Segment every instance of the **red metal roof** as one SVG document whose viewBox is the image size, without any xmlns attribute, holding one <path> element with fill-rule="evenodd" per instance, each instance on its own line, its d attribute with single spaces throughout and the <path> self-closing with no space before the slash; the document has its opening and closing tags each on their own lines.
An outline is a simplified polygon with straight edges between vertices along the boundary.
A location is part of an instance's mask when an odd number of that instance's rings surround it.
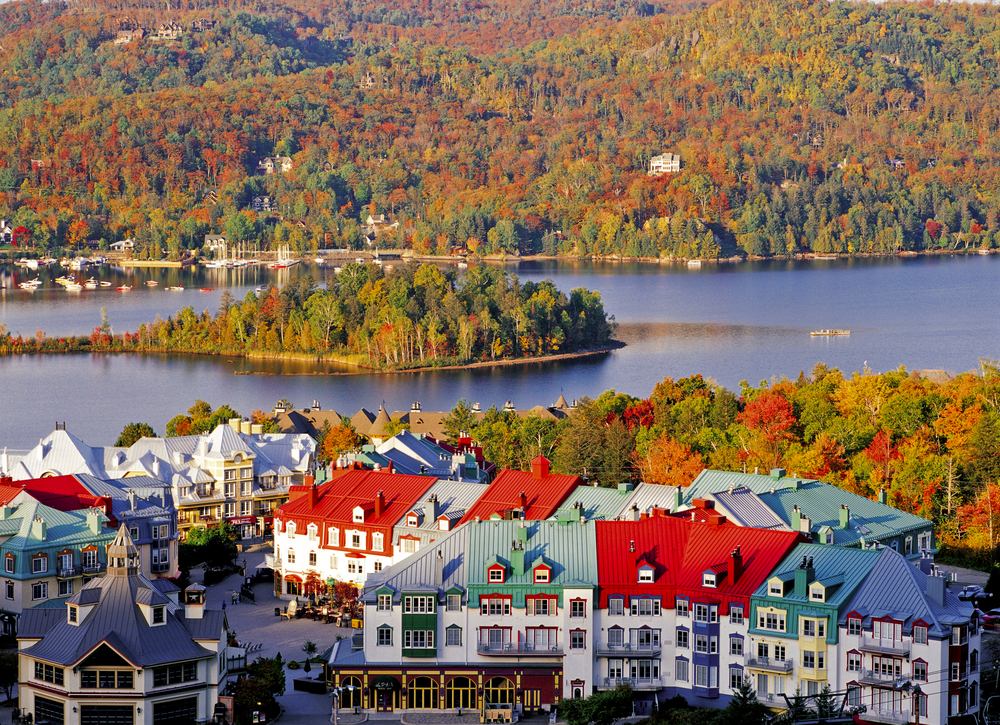
<svg viewBox="0 0 1000 725">
<path fill-rule="evenodd" d="M 502 471 L 465 515 L 458 524 L 478 518 L 485 520 L 504 511 L 521 507 L 520 494 L 524 492 L 526 501 L 525 519 L 542 520 L 549 518 L 576 487 L 585 483 L 581 477 L 573 475 L 561 475 L 549 473 L 547 460 L 540 456 L 532 462 L 533 470 L 529 472 L 512 470 Z"/>
<path fill-rule="evenodd" d="M 689 596 L 695 601 L 720 603 L 720 614 L 727 614 L 730 603 L 738 602 L 748 607 L 750 596 L 779 562 L 801 539 L 799 532 L 776 531 L 705 523 L 666 516 L 656 516 L 640 521 L 596 521 L 600 607 L 606 607 L 609 594 L 629 596 L 646 594 L 663 597 L 661 606 L 673 609 L 676 595 Z M 654 583 L 637 583 L 636 563 L 641 559 L 655 567 Z M 728 575 L 728 566 L 732 553 L 739 546 L 743 570 L 734 583 Z M 702 574 L 709 569 L 727 573 L 720 577 L 715 588 L 703 587 Z"/>
<path fill-rule="evenodd" d="M 342 530 L 349 528 L 371 532 L 380 532 L 386 535 L 386 541 L 390 543 L 394 524 L 408 512 L 437 479 L 431 477 L 396 474 L 383 471 L 347 470 L 336 478 L 316 488 L 316 505 L 312 506 L 311 493 L 307 491 L 277 509 L 275 517 L 285 522 L 295 521 L 298 533 L 304 532 L 309 523 L 317 523 L 322 545 L 326 545 L 326 526 L 336 526 Z M 353 511 L 359 505 L 366 511 L 365 523 L 356 523 L 353 519 Z M 383 510 L 380 515 L 374 515 L 376 496 L 382 491 Z M 375 553 L 391 556 L 391 543 L 385 551 Z M 369 552 L 371 541 L 368 536 Z"/>
<path fill-rule="evenodd" d="M 17 485 L 0 486 L 0 505 L 5 505 L 23 491 L 42 504 L 60 511 L 75 511 L 97 507 L 110 514 L 104 498 L 91 494 L 72 474 L 21 481 Z"/>
</svg>

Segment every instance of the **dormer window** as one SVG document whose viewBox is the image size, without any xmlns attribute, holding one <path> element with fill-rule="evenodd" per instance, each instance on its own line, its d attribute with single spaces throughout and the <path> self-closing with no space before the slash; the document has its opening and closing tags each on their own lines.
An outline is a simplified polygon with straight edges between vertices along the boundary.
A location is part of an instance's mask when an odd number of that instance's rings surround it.
<svg viewBox="0 0 1000 725">
<path fill-rule="evenodd" d="M 769 596 L 783 597 L 784 590 L 784 586 L 782 581 L 776 579 L 769 582 L 768 592 Z"/>
<path fill-rule="evenodd" d="M 438 519 L 438 529 L 441 531 L 450 531 L 450 521 L 447 517 L 442 517 Z"/>
<path fill-rule="evenodd" d="M 491 583 L 505 583 L 505 571 L 504 567 L 497 565 L 488 568 L 488 581 Z"/>
<path fill-rule="evenodd" d="M 407 527 L 418 527 L 418 518 L 416 514 L 411 513 L 407 517 Z"/>
<path fill-rule="evenodd" d="M 32 573 L 37 574 L 42 573 L 46 573 L 48 569 L 47 563 L 49 558 L 44 554 L 38 554 L 32 558 Z"/>
<path fill-rule="evenodd" d="M 711 571 L 703 573 L 703 586 L 705 587 L 716 588 L 716 576 L 714 572 Z"/>
<path fill-rule="evenodd" d="M 534 583 L 539 584 L 546 584 L 550 583 L 551 572 L 548 567 L 540 566 L 534 569 Z"/>
<path fill-rule="evenodd" d="M 78 607 L 72 605 L 68 607 L 68 619 L 69 623 L 74 624 L 78 624 Z"/>
<path fill-rule="evenodd" d="M 165 606 L 154 606 L 152 609 L 152 625 L 163 624 L 165 621 Z"/>
<path fill-rule="evenodd" d="M 307 529 L 308 535 L 308 539 L 313 542 L 317 541 L 318 527 L 314 524 L 310 524 Z"/>
<path fill-rule="evenodd" d="M 291 521 L 287 525 L 287 534 L 290 536 L 295 534 L 296 530 L 296 526 L 295 522 Z"/>
<path fill-rule="evenodd" d="M 653 582 L 653 571 L 651 568 L 646 567 L 639 569 L 638 576 L 638 582 Z"/>
<path fill-rule="evenodd" d="M 334 527 L 329 527 L 328 532 L 328 546 L 340 546 L 339 528 Z"/>
<path fill-rule="evenodd" d="M 357 523 L 364 523 L 365 519 L 365 510 L 360 506 L 358 506 L 353 509 L 353 521 Z"/>
<path fill-rule="evenodd" d="M 815 601 L 821 602 L 825 601 L 825 591 L 824 587 L 820 586 L 813 586 L 810 591 L 810 600 Z"/>
</svg>

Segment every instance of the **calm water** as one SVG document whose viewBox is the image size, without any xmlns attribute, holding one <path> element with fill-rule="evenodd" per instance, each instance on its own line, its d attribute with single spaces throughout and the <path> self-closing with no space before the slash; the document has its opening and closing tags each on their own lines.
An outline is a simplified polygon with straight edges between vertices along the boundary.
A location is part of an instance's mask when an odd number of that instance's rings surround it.
<svg viewBox="0 0 1000 725">
<path fill-rule="evenodd" d="M 619 336 L 629 346 L 603 357 L 575 362 L 395 375 L 319 376 L 305 364 L 256 362 L 222 357 L 86 355 L 0 358 L 0 446 L 24 450 L 65 420 L 67 429 L 93 445 L 111 444 L 128 421 L 148 421 L 162 435 L 166 421 L 201 397 L 215 406 L 228 403 L 244 414 L 271 407 L 281 396 L 302 407 L 317 399 L 324 407 L 351 414 L 363 406 L 375 411 L 382 401 L 391 410 L 406 409 L 418 399 L 426 410 L 446 410 L 463 397 L 487 407 L 510 399 L 519 407 L 553 403 L 561 392 L 567 399 L 597 395 L 609 388 L 645 397 L 660 379 L 701 373 L 734 390 L 744 378 L 754 383 L 777 376 L 794 377 L 821 361 L 849 373 L 867 366 L 873 370 L 937 368 L 958 372 L 976 368 L 980 357 L 999 357 L 1000 256 L 834 261 L 749 263 L 695 268 L 573 262 L 523 263 L 515 270 L 522 280 L 551 278 L 561 290 L 582 286 L 601 291 L 607 308 L 620 324 Z M 192 304 L 196 311 L 217 309 L 224 288 L 241 297 L 258 285 L 311 273 L 322 282 L 333 270 L 301 266 L 287 270 L 117 271 L 107 267 L 98 275 L 117 284 L 129 279 L 134 291 L 124 294 L 109 288 L 69 293 L 51 286 L 33 293 L 7 288 L 0 295 L 0 321 L 15 333 L 84 334 L 100 324 L 101 307 L 107 307 L 112 326 L 120 332 Z M 809 330 L 833 327 L 851 329 L 851 337 L 812 338 Z M 24 278 L 24 271 L 6 267 L 0 272 L 5 288 Z M 166 292 L 168 283 L 189 287 L 183 292 Z M 150 277 L 160 281 L 160 287 L 144 286 Z"/>
</svg>

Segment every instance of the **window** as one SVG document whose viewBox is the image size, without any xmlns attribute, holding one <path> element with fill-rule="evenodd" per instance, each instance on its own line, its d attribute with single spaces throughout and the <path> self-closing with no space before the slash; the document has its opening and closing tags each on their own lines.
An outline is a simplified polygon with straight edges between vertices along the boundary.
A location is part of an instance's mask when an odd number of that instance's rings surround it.
<svg viewBox="0 0 1000 725">
<path fill-rule="evenodd" d="M 529 598 L 526 602 L 528 615 L 541 616 L 551 616 L 556 614 L 556 600 L 553 598 L 541 597 L 539 598 Z"/>
<path fill-rule="evenodd" d="M 154 668 L 153 673 L 153 681 L 154 687 L 158 687 L 170 684 L 177 684 L 183 682 L 191 682 L 197 680 L 197 666 L 195 662 L 190 663 L 176 664 Z"/>
<path fill-rule="evenodd" d="M 687 682 L 689 678 L 688 667 L 689 664 L 687 660 L 677 659 L 675 662 L 675 672 L 676 680 L 680 682 Z"/>
<path fill-rule="evenodd" d="M 446 630 L 446 646 L 462 646 L 462 629 L 457 626 L 449 626 Z"/>
<path fill-rule="evenodd" d="M 377 646 L 392 646 L 392 628 L 385 626 L 377 628 Z"/>
<path fill-rule="evenodd" d="M 912 555 L 913 543 L 912 537 L 906 537 L 905 542 L 904 551 L 906 556 Z"/>
<path fill-rule="evenodd" d="M 511 599 L 498 597 L 483 597 L 481 600 L 481 615 L 499 616 L 504 615 L 509 616 L 511 613 Z"/>
<path fill-rule="evenodd" d="M 69 622 L 74 623 L 78 622 L 78 608 L 74 606 L 68 607 L 69 615 Z"/>
<path fill-rule="evenodd" d="M 652 569 L 643 567 L 645 568 L 640 569 L 638 573 L 638 582 L 653 582 L 653 573 Z"/>
<path fill-rule="evenodd" d="M 848 635 L 861 635 L 861 618 L 848 618 Z"/>
<path fill-rule="evenodd" d="M 372 547 L 373 551 L 383 551 L 383 547 L 384 535 L 380 533 L 374 533 L 372 539 Z"/>
<path fill-rule="evenodd" d="M 543 567 L 539 567 L 534 570 L 534 583 L 549 583 L 550 579 L 550 572 L 548 568 Z"/>
<path fill-rule="evenodd" d="M 435 611 L 434 606 L 434 596 L 408 596 L 404 598 L 404 613 L 432 613 Z"/>
<path fill-rule="evenodd" d="M 803 651 L 802 655 L 802 664 L 803 668 L 810 669 L 816 669 L 816 661 L 815 652 L 811 651 Z"/>
<path fill-rule="evenodd" d="M 404 553 L 415 553 L 418 548 L 418 540 L 411 538 L 404 538 L 401 540 L 402 544 L 402 549 Z"/>
<path fill-rule="evenodd" d="M 652 599 L 645 598 L 641 599 L 633 599 L 631 606 L 631 614 L 641 616 L 657 616 L 661 614 L 660 601 L 657 599 Z"/>
<path fill-rule="evenodd" d="M 734 655 L 743 656 L 743 637 L 731 636 L 730 639 L 730 654 Z"/>
<path fill-rule="evenodd" d="M 348 574 L 354 574 L 361 573 L 362 566 L 352 559 L 348 563 Z"/>
<path fill-rule="evenodd" d="M 927 682 L 927 662 L 917 661 L 913 663 L 913 679 L 923 682 Z"/>
<path fill-rule="evenodd" d="M 373 565 L 373 570 L 376 572 L 382 571 L 383 567 L 383 562 L 379 561 L 375 561 Z"/>
<path fill-rule="evenodd" d="M 785 631 L 785 617 L 784 613 L 772 613 L 758 612 L 758 628 L 776 631 Z"/>
<path fill-rule="evenodd" d="M 434 649 L 434 630 L 406 630 L 404 633 L 404 649 Z"/>
<path fill-rule="evenodd" d="M 811 589 L 810 598 L 814 601 L 824 601 L 824 589 L 821 587 L 815 587 Z"/>
<path fill-rule="evenodd" d="M 63 668 L 37 661 L 34 662 L 35 671 L 34 678 L 40 680 L 60 686 L 64 685 L 64 672 Z"/>
<path fill-rule="evenodd" d="M 32 599 L 35 600 L 47 599 L 47 582 L 39 582 L 32 585 Z"/>
<path fill-rule="evenodd" d="M 245 467 L 240 469 L 240 477 L 243 479 L 248 479 L 252 478 L 252 467 Z"/>
<path fill-rule="evenodd" d="M 362 533 L 358 532 L 353 532 L 351 535 L 351 547 L 356 549 L 363 548 L 363 544 L 362 541 L 363 537 Z"/>
<path fill-rule="evenodd" d="M 696 635 L 695 640 L 695 650 L 697 653 L 706 654 L 708 653 L 708 635 Z"/>
<path fill-rule="evenodd" d="M 861 688 L 857 686 L 849 686 L 847 689 L 847 705 L 855 707 L 860 706 L 861 702 Z"/>
<path fill-rule="evenodd" d="M 237 469 L 226 469 L 224 472 L 224 480 L 228 481 L 236 479 L 237 475 Z"/>
<path fill-rule="evenodd" d="M 852 672 L 861 672 L 861 655 L 858 653 L 848 653 L 847 671 Z"/>
<path fill-rule="evenodd" d="M 391 602 L 392 594 L 379 594 L 378 596 L 377 611 L 391 611 Z"/>
<path fill-rule="evenodd" d="M 961 672 L 960 663 L 954 662 L 951 665 L 951 680 L 956 681 L 960 680 L 961 676 Z"/>
<path fill-rule="evenodd" d="M 494 583 L 504 583 L 504 569 L 499 567 L 489 569 L 489 582 Z"/>
<path fill-rule="evenodd" d="M 339 535 L 339 529 L 335 527 L 330 527 L 328 530 L 328 544 L 331 546 L 340 546 Z"/>
<path fill-rule="evenodd" d="M 129 689 L 133 688 L 133 672 L 130 670 L 83 670 L 81 673 L 81 688 L 89 688 L 114 689 L 116 688 Z"/>
<path fill-rule="evenodd" d="M 718 605 L 710 605 L 709 610 L 709 623 L 718 623 Z"/>
<path fill-rule="evenodd" d="M 969 667 L 970 673 L 978 672 L 979 658 L 979 654 L 977 650 L 972 650 L 971 654 L 970 652 Z"/>
<path fill-rule="evenodd" d="M 717 687 L 717 668 L 701 665 L 695 665 L 696 675 L 695 686 L 712 688 Z"/>
<path fill-rule="evenodd" d="M 682 599 L 676 599 L 676 615 L 680 617 L 689 617 L 689 604 L 688 600 Z"/>
<path fill-rule="evenodd" d="M 716 588 L 716 576 L 714 572 L 705 572 L 703 575 L 703 586 L 712 588 Z"/>
<path fill-rule="evenodd" d="M 11 600 L 15 599 L 14 588 L 14 582 L 7 579 L 5 588 L 6 594 L 6 599 Z"/>
<path fill-rule="evenodd" d="M 769 587 L 768 592 L 770 596 L 783 597 L 783 583 L 779 581 L 773 581 L 769 583 Z"/>
<path fill-rule="evenodd" d="M 580 630 L 575 630 L 570 632 L 570 649 L 581 650 L 585 649 L 585 632 Z"/>
<path fill-rule="evenodd" d="M 815 620 L 805 619 L 807 620 L 803 620 L 803 635 L 807 637 L 816 637 L 816 624 Z"/>
<path fill-rule="evenodd" d="M 695 621 L 708 623 L 708 606 L 703 604 L 695 604 Z"/>
<path fill-rule="evenodd" d="M 608 598 L 608 616 L 623 616 L 624 612 L 624 600 L 621 598 Z"/>
<path fill-rule="evenodd" d="M 241 516 L 248 516 L 252 514 L 252 500 L 244 500 L 240 502 L 240 508 Z"/>
<path fill-rule="evenodd" d="M 927 644 L 927 627 L 919 626 L 915 626 L 913 629 L 913 642 L 916 644 Z"/>
<path fill-rule="evenodd" d="M 160 624 L 164 623 L 164 606 L 157 606 L 152 608 L 152 624 Z"/>
<path fill-rule="evenodd" d="M 447 603 L 446 607 L 447 611 L 461 611 L 461 594 L 447 594 Z"/>
<path fill-rule="evenodd" d="M 236 509 L 235 506 L 235 502 L 228 502 L 224 504 L 224 517 L 234 517 Z"/>
<path fill-rule="evenodd" d="M 742 685 L 744 678 L 743 669 L 738 667 L 730 667 L 730 688 L 735 691 Z"/>
<path fill-rule="evenodd" d="M 681 629 L 676 629 L 676 646 L 679 648 L 683 648 L 687 649 L 689 646 L 689 632 L 685 630 Z"/>
<path fill-rule="evenodd" d="M 32 558 L 32 573 L 37 574 L 47 572 L 47 556 L 43 555 Z"/>
<path fill-rule="evenodd" d="M 5 557 L 5 573 L 14 573 L 15 570 L 14 565 L 14 557 L 9 554 Z"/>
<path fill-rule="evenodd" d="M 571 603 L 571 607 L 570 616 L 573 618 L 582 618 L 586 616 L 586 600 L 573 600 Z"/>
<path fill-rule="evenodd" d="M 730 611 L 730 623 L 742 625 L 744 621 L 743 611 L 742 607 L 732 607 Z"/>
</svg>

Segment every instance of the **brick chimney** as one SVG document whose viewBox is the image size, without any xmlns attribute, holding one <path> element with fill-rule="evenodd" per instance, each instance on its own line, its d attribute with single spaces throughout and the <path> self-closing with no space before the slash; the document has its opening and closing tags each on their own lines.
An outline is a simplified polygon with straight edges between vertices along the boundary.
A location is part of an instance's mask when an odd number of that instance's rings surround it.
<svg viewBox="0 0 1000 725">
<path fill-rule="evenodd" d="M 317 506 L 319 497 L 318 494 L 318 489 L 313 483 L 309 488 L 309 502 L 310 508 L 314 508 Z"/>
<path fill-rule="evenodd" d="M 519 495 L 518 501 L 519 503 L 519 508 L 523 511 L 527 511 L 527 501 L 526 492 L 522 491 Z"/>
<path fill-rule="evenodd" d="M 542 479 L 549 476 L 550 461 L 543 456 L 539 456 L 532 460 L 532 476 L 536 479 Z"/>
<path fill-rule="evenodd" d="M 738 545 L 732 553 L 728 562 L 728 570 L 729 582 L 734 585 L 739 579 L 743 572 L 743 561 L 740 548 Z"/>
<path fill-rule="evenodd" d="M 377 494 L 375 500 L 375 517 L 381 516 L 384 513 L 385 507 L 384 495 L 381 489 Z"/>
<path fill-rule="evenodd" d="M 315 483 L 315 475 L 310 473 L 305 475 L 303 480 L 303 484 L 309 486 L 313 486 Z"/>
</svg>

